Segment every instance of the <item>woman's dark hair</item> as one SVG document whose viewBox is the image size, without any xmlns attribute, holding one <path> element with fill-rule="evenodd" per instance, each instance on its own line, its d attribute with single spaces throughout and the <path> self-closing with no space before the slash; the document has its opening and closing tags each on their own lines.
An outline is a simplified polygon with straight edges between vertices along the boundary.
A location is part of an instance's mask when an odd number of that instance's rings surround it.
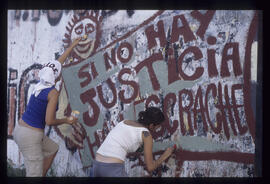
<svg viewBox="0 0 270 184">
<path fill-rule="evenodd" d="M 145 125 L 150 125 L 152 123 L 155 125 L 161 124 L 165 119 L 163 112 L 158 108 L 156 107 L 149 107 L 144 111 L 139 112 L 138 117 L 138 122 Z"/>
</svg>

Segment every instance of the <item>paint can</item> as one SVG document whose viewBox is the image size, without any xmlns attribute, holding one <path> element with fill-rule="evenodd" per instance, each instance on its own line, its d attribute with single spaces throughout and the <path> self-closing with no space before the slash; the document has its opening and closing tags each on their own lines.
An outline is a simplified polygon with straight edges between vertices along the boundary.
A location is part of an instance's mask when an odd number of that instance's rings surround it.
<svg viewBox="0 0 270 184">
<path fill-rule="evenodd" d="M 73 110 L 71 114 L 71 116 L 76 117 L 74 118 L 78 118 L 80 113 L 79 111 L 75 110 Z"/>
<path fill-rule="evenodd" d="M 79 111 L 75 110 L 73 110 L 70 117 L 69 117 L 72 121 L 73 117 L 78 118 L 80 113 Z"/>
</svg>

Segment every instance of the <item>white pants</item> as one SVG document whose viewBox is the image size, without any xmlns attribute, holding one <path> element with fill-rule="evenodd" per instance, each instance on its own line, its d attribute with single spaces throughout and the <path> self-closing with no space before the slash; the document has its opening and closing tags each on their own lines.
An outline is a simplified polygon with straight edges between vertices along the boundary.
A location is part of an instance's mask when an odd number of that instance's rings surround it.
<svg viewBox="0 0 270 184">
<path fill-rule="evenodd" d="M 43 161 L 44 157 L 47 157 L 53 154 L 57 151 L 59 147 L 56 143 L 41 132 L 33 130 L 30 128 L 22 126 L 18 124 L 17 124 L 15 128 L 13 133 L 14 139 L 23 155 L 24 159 L 24 162 L 26 170 L 26 176 L 29 177 L 42 177 L 43 171 Z"/>
</svg>

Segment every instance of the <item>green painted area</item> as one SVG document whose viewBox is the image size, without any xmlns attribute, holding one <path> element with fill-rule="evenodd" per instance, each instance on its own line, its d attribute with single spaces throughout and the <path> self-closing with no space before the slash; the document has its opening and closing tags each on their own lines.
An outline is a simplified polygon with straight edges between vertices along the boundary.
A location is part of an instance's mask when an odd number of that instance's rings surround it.
<svg viewBox="0 0 270 184">
<path fill-rule="evenodd" d="M 156 76 L 160 85 L 161 91 L 162 91 L 164 96 L 169 93 L 173 93 L 178 94 L 179 91 L 186 88 L 188 89 L 193 87 L 194 85 L 202 80 L 202 78 L 196 79 L 198 80 L 190 81 L 178 80 L 170 84 L 168 84 L 168 67 L 165 61 L 164 60 L 160 60 L 153 63 L 153 67 Z M 147 96 L 145 95 L 156 93 L 153 88 L 153 86 L 150 80 L 150 78 L 146 67 L 145 67 L 137 75 L 139 79 L 140 92 L 142 96 Z"/>
<path fill-rule="evenodd" d="M 175 144 L 176 144 L 179 149 L 181 146 L 181 149 L 191 151 L 196 151 L 200 152 L 204 151 L 208 152 L 227 151 L 233 151 L 233 149 L 228 145 L 219 143 L 212 140 L 207 140 L 207 139 L 203 137 L 191 136 L 182 136 L 180 135 L 176 141 L 168 141 L 158 142 L 154 142 L 153 151 L 165 150 L 167 147 L 172 146 Z"/>
<path fill-rule="evenodd" d="M 103 124 L 105 119 L 105 115 L 104 113 L 106 110 L 102 105 L 99 100 L 97 92 L 96 87 L 104 82 L 109 78 L 113 76 L 118 74 L 121 69 L 120 67 L 122 64 L 117 63 L 117 65 L 112 67 L 110 70 L 106 71 L 104 57 L 102 52 L 96 54 L 92 57 L 76 65 L 68 67 L 63 69 L 63 76 L 66 87 L 68 94 L 70 104 L 72 109 L 75 109 L 81 112 L 80 114 L 79 121 L 83 122 L 82 116 L 84 112 L 89 112 L 89 104 L 83 104 L 79 96 L 88 90 L 93 88 L 96 92 L 96 96 L 94 99 L 100 108 L 100 112 L 98 120 L 96 124 L 92 128 L 83 123 L 89 137 L 91 143 L 95 142 L 94 132 L 99 129 L 100 131 L 103 127 Z M 191 88 L 195 84 L 201 80 L 201 79 L 194 81 L 187 81 L 179 80 L 169 85 L 168 82 L 168 67 L 165 61 L 162 60 L 154 62 L 153 67 L 155 73 L 159 83 L 161 87 L 161 91 L 154 91 L 148 72 L 146 67 L 141 70 L 135 77 L 137 77 L 141 95 L 143 97 L 162 92 L 164 96 L 169 93 L 175 93 L 177 96 L 179 91 L 185 88 Z M 90 63 L 93 62 L 96 68 L 98 75 L 94 80 L 92 79 L 90 83 L 86 86 L 82 88 L 79 84 L 87 79 L 85 78 L 80 79 L 78 76 L 78 71 L 85 65 Z M 136 106 L 132 103 L 128 106 L 124 106 L 126 107 L 122 113 L 125 119 L 136 120 L 139 112 L 144 110 L 145 103 L 136 104 Z M 91 163 L 92 157 L 86 140 L 84 140 L 84 149 L 80 150 L 82 157 L 82 164 L 88 165 Z M 189 139 L 185 141 L 180 143 L 183 148 L 189 149 L 197 148 L 202 145 L 200 142 L 196 143 L 196 141 L 201 141 L 200 137 L 198 140 Z M 167 142 L 161 143 L 155 143 L 154 150 L 163 150 L 167 147 Z M 130 66 L 134 61 L 134 53 L 129 62 L 123 65 L 126 66 Z M 209 146 L 205 145 L 202 149 L 210 149 L 210 144 Z M 90 68 L 86 68 L 83 72 L 89 72 Z M 94 147 L 94 152 L 99 148 Z"/>
</svg>

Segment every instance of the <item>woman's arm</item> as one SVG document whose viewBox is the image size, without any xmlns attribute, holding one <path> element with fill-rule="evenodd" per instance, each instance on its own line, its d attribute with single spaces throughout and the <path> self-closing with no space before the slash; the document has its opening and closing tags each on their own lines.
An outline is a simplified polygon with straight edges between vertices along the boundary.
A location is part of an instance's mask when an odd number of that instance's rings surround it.
<svg viewBox="0 0 270 184">
<path fill-rule="evenodd" d="M 78 119 L 74 117 L 73 119 L 65 118 L 60 119 L 56 119 L 56 107 L 58 102 L 59 92 L 58 93 L 56 89 L 52 89 L 48 95 L 48 102 L 47 106 L 46 113 L 45 121 L 47 125 L 60 125 L 65 123 L 70 124 L 72 124 L 76 122 L 77 120 Z"/>
<path fill-rule="evenodd" d="M 70 53 L 77 44 L 78 44 L 82 37 L 78 37 L 80 38 L 76 38 L 73 42 L 64 52 L 57 60 L 63 65 L 63 64 L 68 56 L 69 56 Z"/>
<path fill-rule="evenodd" d="M 144 160 L 145 160 L 148 172 L 152 172 L 154 170 L 159 166 L 160 166 L 162 162 L 166 160 L 172 153 L 174 149 L 175 148 L 171 147 L 167 148 L 165 152 L 156 160 L 153 159 L 152 146 L 153 148 L 153 139 L 151 135 L 148 131 L 143 131 L 143 136 L 142 134 L 144 145 Z"/>
</svg>

